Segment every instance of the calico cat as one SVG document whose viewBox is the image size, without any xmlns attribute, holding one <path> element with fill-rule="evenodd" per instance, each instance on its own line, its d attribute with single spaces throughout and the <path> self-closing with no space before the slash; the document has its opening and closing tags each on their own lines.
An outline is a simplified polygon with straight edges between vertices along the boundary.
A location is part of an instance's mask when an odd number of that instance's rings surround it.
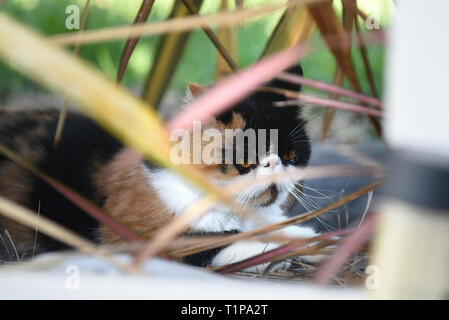
<svg viewBox="0 0 449 320">
<path fill-rule="evenodd" d="M 103 211 L 140 234 L 150 237 L 202 196 L 201 192 L 169 170 L 141 159 L 89 119 L 74 112 L 69 112 L 65 124 L 63 133 L 58 147 L 52 146 L 59 113 L 57 110 L 0 110 L 0 143 L 28 160 L 45 173 L 75 190 L 101 207 Z M 250 164 L 246 153 L 242 162 L 234 157 L 232 163 L 193 164 L 215 183 L 222 185 L 234 182 L 243 177 L 267 175 L 294 167 L 307 165 L 311 151 L 309 139 L 305 130 L 305 122 L 298 107 L 281 108 L 273 106 L 273 102 L 286 99 L 281 95 L 265 91 L 257 91 L 228 111 L 211 120 L 204 122 L 204 130 L 212 128 L 221 132 L 230 129 L 277 129 L 277 150 L 273 151 L 272 140 L 267 139 L 265 154 Z M 4 157 L 0 156 L 0 195 L 27 207 L 93 241 L 110 244 L 122 242 L 122 238 L 106 226 L 100 224 L 26 169 Z M 222 206 L 215 207 L 198 219 L 190 223 L 188 235 L 209 235 L 232 234 L 246 231 L 262 225 L 282 221 L 287 211 L 294 203 L 292 194 L 298 186 L 298 180 L 289 182 L 255 186 L 236 195 L 235 202 L 254 211 L 254 217 L 241 217 L 230 209 Z M 253 241 L 243 241 L 221 248 L 186 257 L 183 261 L 199 266 L 218 266 L 239 261 L 279 246 L 279 244 Z M 21 254 L 26 256 L 34 245 L 35 231 L 0 216 L 0 232 L 7 230 Z M 65 249 L 65 245 L 38 232 L 37 249 L 41 252 Z M 312 228 L 303 226 L 292 226 L 283 230 L 288 236 L 311 237 L 317 234 Z M 275 80 L 267 85 L 271 87 L 299 91 L 300 86 Z M 190 97 L 201 95 L 202 87 L 190 84 Z M 295 66 L 288 71 L 302 75 L 301 67 Z M 285 262 L 276 268 L 286 268 L 290 265 Z M 255 272 L 262 268 L 258 266 L 247 270 Z"/>
</svg>

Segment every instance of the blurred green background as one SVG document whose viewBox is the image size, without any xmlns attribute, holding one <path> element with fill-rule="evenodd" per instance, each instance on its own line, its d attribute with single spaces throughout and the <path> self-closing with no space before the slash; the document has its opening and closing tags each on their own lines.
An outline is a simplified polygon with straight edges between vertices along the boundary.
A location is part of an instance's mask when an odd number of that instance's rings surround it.
<svg viewBox="0 0 449 320">
<path fill-rule="evenodd" d="M 65 23 L 67 16 L 66 7 L 75 3 L 82 10 L 85 0 L 8 0 L 0 4 L 0 10 L 17 19 L 26 25 L 45 35 L 51 35 L 73 31 L 66 30 Z M 181 91 L 185 90 L 186 80 L 203 84 L 211 83 L 215 80 L 216 64 L 216 50 L 203 32 L 199 30 L 192 33 L 171 85 L 172 90 Z M 238 30 L 238 62 L 241 68 L 251 64 L 258 59 L 272 31 L 280 17 L 280 11 L 267 17 L 250 21 Z M 120 25 L 128 25 L 132 23 L 142 0 L 91 0 L 87 29 L 94 29 Z M 159 37 L 153 36 L 141 39 L 131 58 L 123 81 L 124 85 L 133 88 L 140 88 L 144 83 L 153 63 Z M 81 57 L 93 64 L 111 79 L 115 80 L 120 56 L 126 40 L 91 45 L 86 45 L 81 48 Z M 321 50 L 303 60 L 302 64 L 306 77 L 332 82 L 335 69 L 335 61 L 328 50 Z M 27 80 L 0 61 L 0 97 L 5 98 L 10 94 L 26 90 L 39 90 L 38 86 Z M 391 0 L 358 0 L 359 5 L 365 13 L 378 16 L 382 27 L 387 27 L 391 22 L 394 10 Z M 371 46 L 368 51 L 370 60 L 374 73 L 377 91 L 381 94 L 385 51 L 382 46 Z M 163 21 L 169 14 L 175 1 L 169 0 L 156 0 L 148 21 Z M 359 51 L 353 49 L 353 58 L 365 92 L 369 93 L 369 87 L 365 75 Z M 200 12 L 204 14 L 218 11 L 220 0 L 205 0 Z M 250 7 L 280 1 L 256 0 L 245 0 L 245 6 Z M 341 3 L 335 0 L 334 4 L 338 12 L 341 12 Z"/>
</svg>

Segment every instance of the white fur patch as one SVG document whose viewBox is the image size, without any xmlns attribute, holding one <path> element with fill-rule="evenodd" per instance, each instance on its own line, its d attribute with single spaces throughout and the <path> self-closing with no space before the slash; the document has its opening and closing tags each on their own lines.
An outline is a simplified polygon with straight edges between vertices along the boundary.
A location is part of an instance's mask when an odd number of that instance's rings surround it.
<svg viewBox="0 0 449 320">
<path fill-rule="evenodd" d="M 190 226 L 193 230 L 205 232 L 220 232 L 234 230 L 243 232 L 274 223 L 280 222 L 286 219 L 281 206 L 286 200 L 288 196 L 289 183 L 279 187 L 279 195 L 274 203 L 267 207 L 251 208 L 257 213 L 243 220 L 222 206 L 217 206 L 197 219 L 190 222 Z M 169 209 L 176 215 L 180 215 L 193 203 L 201 199 L 202 193 L 182 178 L 168 170 L 164 169 L 152 171 L 144 167 L 149 177 L 149 182 Z M 212 261 L 212 266 L 220 266 L 244 260 L 248 258 L 279 247 L 278 243 L 265 243 L 254 241 L 240 241 L 229 246 L 219 252 Z M 289 237 L 308 238 L 318 235 L 312 228 L 304 226 L 290 226 L 279 231 Z M 257 169 L 266 169 L 260 171 L 254 170 L 254 175 L 268 174 L 284 169 L 282 165 L 269 167 L 263 167 Z M 262 272 L 268 265 L 267 263 L 245 269 L 248 272 Z M 287 269 L 291 263 L 285 261 L 274 266 L 272 270 Z M 246 191 L 247 196 L 259 191 L 261 187 L 257 186 Z M 235 199 L 242 204 L 245 200 L 245 193 Z M 307 261 L 312 262 L 316 257 L 306 256 Z M 267 161 L 277 160 L 272 158 Z"/>
<path fill-rule="evenodd" d="M 280 187 L 278 197 L 274 203 L 267 207 L 253 208 L 256 213 L 254 216 L 248 217 L 244 221 L 226 208 L 217 206 L 199 218 L 190 223 L 190 227 L 195 230 L 209 232 L 219 232 L 233 230 L 246 231 L 269 224 L 280 222 L 286 219 L 281 206 L 288 197 L 287 187 Z M 167 169 L 163 169 L 152 171 L 145 167 L 145 169 L 149 177 L 149 183 L 154 188 L 169 210 L 176 215 L 180 215 L 193 203 L 201 199 L 202 193 L 176 174 Z M 292 226 L 283 229 L 286 235 L 293 237 L 308 238 L 318 235 L 311 227 L 304 227 Z M 237 197 L 237 201 L 241 200 L 245 197 Z M 255 191 L 249 190 L 248 194 Z"/>
<path fill-rule="evenodd" d="M 254 241 L 240 241 L 229 246 L 222 250 L 216 255 L 212 261 L 211 266 L 216 267 L 226 265 L 232 263 L 238 262 L 277 248 L 281 245 L 280 244 L 274 243 L 266 243 Z M 244 271 L 254 273 L 258 273 L 263 272 L 269 263 L 262 264 L 246 268 Z M 272 271 L 279 270 L 287 270 L 290 266 L 290 262 L 283 261 L 273 267 Z"/>
<path fill-rule="evenodd" d="M 164 169 L 153 171 L 146 169 L 150 177 L 150 184 L 156 191 L 167 207 L 176 215 L 180 215 L 193 203 L 201 199 L 202 193 L 192 186 L 182 178 L 168 170 Z M 206 232 L 220 232 L 232 230 L 242 230 L 242 221 L 236 216 L 227 210 L 220 210 L 220 208 L 216 208 L 204 214 L 199 218 L 190 222 L 190 227 L 195 230 Z"/>
<path fill-rule="evenodd" d="M 282 229 L 281 232 L 285 235 L 289 237 L 298 238 L 310 238 L 320 235 L 310 227 L 304 226 L 297 226 L 293 225 L 295 226 L 290 226 Z"/>
</svg>

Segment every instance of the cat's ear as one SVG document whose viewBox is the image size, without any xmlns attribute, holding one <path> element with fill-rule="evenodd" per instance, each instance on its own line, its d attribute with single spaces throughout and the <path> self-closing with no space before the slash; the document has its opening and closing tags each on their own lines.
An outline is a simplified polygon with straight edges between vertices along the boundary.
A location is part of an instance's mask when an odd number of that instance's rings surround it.
<svg viewBox="0 0 449 320">
<path fill-rule="evenodd" d="M 202 93 L 208 88 L 191 82 L 187 82 L 188 94 L 191 96 L 189 97 L 195 98 L 202 94 Z"/>
<path fill-rule="evenodd" d="M 294 83 L 286 81 L 275 79 L 268 84 L 268 86 L 276 88 L 298 92 L 301 90 L 301 85 L 299 84 Z M 288 73 L 297 76 L 303 76 L 303 71 L 300 65 L 298 64 L 290 67 L 283 72 Z"/>
</svg>

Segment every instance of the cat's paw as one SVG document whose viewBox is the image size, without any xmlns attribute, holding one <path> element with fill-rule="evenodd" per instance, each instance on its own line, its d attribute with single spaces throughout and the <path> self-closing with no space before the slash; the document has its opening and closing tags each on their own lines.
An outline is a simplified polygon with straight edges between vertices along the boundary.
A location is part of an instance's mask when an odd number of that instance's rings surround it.
<svg viewBox="0 0 449 320">
<path fill-rule="evenodd" d="M 315 231 L 311 227 L 303 226 L 290 226 L 282 229 L 283 234 L 290 237 L 304 238 L 305 239 L 315 237 L 321 235 Z M 313 264 L 317 264 L 322 262 L 330 256 L 326 254 L 317 254 L 315 255 L 307 255 L 299 256 L 298 259 L 306 263 Z M 341 237 L 335 236 L 329 239 L 333 240 L 339 240 Z M 319 242 L 311 242 L 306 246 L 313 246 Z M 337 247 L 335 245 L 331 245 L 325 248 L 334 249 Z"/>
<path fill-rule="evenodd" d="M 307 226 L 299 226 L 293 225 L 284 228 L 281 230 L 282 234 L 289 237 L 296 238 L 303 238 L 305 239 L 310 238 L 321 235 L 312 228 Z"/>
<path fill-rule="evenodd" d="M 327 255 L 322 254 L 319 254 L 315 255 L 303 255 L 297 258 L 301 261 L 307 264 L 312 264 L 312 265 L 321 263 L 326 260 L 329 256 Z"/>
<path fill-rule="evenodd" d="M 216 267 L 221 266 L 233 263 L 242 261 L 252 257 L 277 248 L 281 245 L 280 244 L 274 243 L 266 243 L 254 241 L 239 241 L 227 247 L 222 250 L 216 255 L 212 261 L 211 266 Z M 261 273 L 268 267 L 270 263 L 261 264 L 243 269 L 243 271 L 253 273 Z M 287 261 L 281 261 L 273 266 L 270 271 L 285 270 L 290 267 L 291 263 Z"/>
<path fill-rule="evenodd" d="M 299 259 L 304 262 L 306 263 L 313 264 L 319 264 L 323 262 L 329 258 L 331 254 L 332 253 L 328 253 L 326 254 L 306 255 L 300 256 Z M 337 247 L 335 244 L 334 245 L 330 245 L 325 248 L 327 249 L 336 249 Z M 330 238 L 330 240 L 340 240 L 341 238 L 342 237 L 335 236 Z"/>
</svg>

